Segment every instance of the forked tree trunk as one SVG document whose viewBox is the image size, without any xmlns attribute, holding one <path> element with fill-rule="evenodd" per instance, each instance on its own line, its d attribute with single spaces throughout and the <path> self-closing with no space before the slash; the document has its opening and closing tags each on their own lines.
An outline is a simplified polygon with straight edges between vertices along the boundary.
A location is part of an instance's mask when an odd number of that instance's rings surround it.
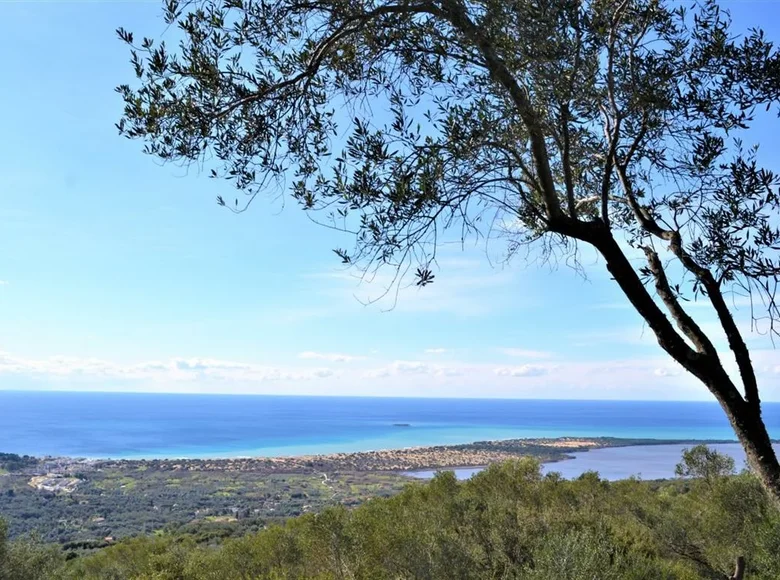
<svg viewBox="0 0 780 580">
<path fill-rule="evenodd" d="M 748 464 L 776 503 L 780 504 L 780 467 L 767 430 L 761 416 L 760 402 L 756 392 L 753 398 L 742 395 L 724 368 L 716 353 L 695 351 L 682 337 L 664 312 L 655 301 L 607 227 L 601 222 L 582 222 L 568 220 L 557 222 L 554 231 L 586 242 L 594 246 L 605 259 L 608 270 L 632 305 L 650 327 L 663 350 L 708 388 L 721 405 L 746 453 Z M 676 316 L 672 313 L 677 327 L 695 326 L 695 322 L 684 314 Z M 743 363 L 752 368 L 748 357 Z M 747 352 L 736 354 L 747 357 Z M 696 326 L 697 333 L 702 331 Z"/>
<path fill-rule="evenodd" d="M 584 221 L 577 218 L 573 199 L 569 198 L 570 215 L 565 215 L 561 208 L 552 173 L 543 127 L 526 92 L 488 39 L 470 18 L 463 4 L 454 0 L 443 0 L 445 17 L 479 49 L 494 81 L 503 86 L 514 103 L 527 129 L 549 231 L 591 244 L 604 258 L 609 271 L 635 309 L 652 329 L 660 345 L 671 357 L 702 382 L 720 402 L 745 450 L 749 463 L 768 492 L 780 503 L 780 467 L 761 417 L 757 387 L 753 381 L 744 384 L 746 393 L 742 396 L 725 370 L 711 341 L 679 304 L 676 294 L 669 286 L 662 265 L 656 273 L 656 289 L 663 290 L 662 298 L 677 327 L 673 325 L 648 290 L 616 241 L 610 229 L 607 205 L 609 173 L 601 193 L 602 207 L 601 219 Z M 681 251 L 679 233 L 663 230 L 649 213 L 641 208 L 630 190 L 624 186 L 627 201 L 639 224 L 647 233 L 666 241 Z M 746 368 L 754 375 L 746 347 L 735 351 L 734 344 L 730 342 L 742 370 Z M 677 256 L 693 274 L 700 274 L 698 265 L 692 260 L 684 261 L 678 251 Z M 696 345 L 695 351 L 677 329 Z M 615 158 L 615 164 L 609 167 L 619 170 L 620 166 Z"/>
</svg>

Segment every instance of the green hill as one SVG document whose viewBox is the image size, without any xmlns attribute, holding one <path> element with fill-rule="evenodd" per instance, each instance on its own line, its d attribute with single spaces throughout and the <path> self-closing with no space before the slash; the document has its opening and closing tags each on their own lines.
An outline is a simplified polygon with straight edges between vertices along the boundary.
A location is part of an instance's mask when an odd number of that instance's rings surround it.
<svg viewBox="0 0 780 580">
<path fill-rule="evenodd" d="M 728 579 L 738 555 L 747 560 L 746 580 L 776 580 L 780 575 L 780 513 L 751 474 L 728 475 L 734 467 L 715 454 L 688 454 L 681 473 L 692 477 L 665 482 L 620 481 L 607 483 L 591 472 L 571 482 L 552 475 L 542 476 L 537 461 L 526 459 L 497 464 L 467 481 L 458 483 L 452 473 L 444 473 L 427 483 L 411 483 L 396 497 L 373 499 L 352 510 L 339 507 L 290 519 L 284 524 L 219 543 L 192 535 L 172 534 L 133 538 L 83 556 L 67 559 L 63 552 L 29 540 L 5 541 L 0 549 L 0 578 L 12 580 L 231 580 L 311 578 L 322 579 L 575 579 Z"/>
</svg>

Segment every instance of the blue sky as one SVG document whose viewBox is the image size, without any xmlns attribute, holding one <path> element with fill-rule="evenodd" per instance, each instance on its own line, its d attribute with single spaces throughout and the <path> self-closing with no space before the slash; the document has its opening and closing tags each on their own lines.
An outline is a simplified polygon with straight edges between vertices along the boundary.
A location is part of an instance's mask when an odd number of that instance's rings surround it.
<svg viewBox="0 0 780 580">
<path fill-rule="evenodd" d="M 131 79 L 127 49 L 114 37 L 117 26 L 156 38 L 164 30 L 159 2 L 62 2 L 0 2 L 0 49 L 6 57 L 0 101 L 0 361 L 0 389 L 54 389 L 248 393 L 565 398 L 705 399 L 709 396 L 664 356 L 598 263 L 585 256 L 589 278 L 585 281 L 567 269 L 537 268 L 518 259 L 507 266 L 489 266 L 484 247 L 444 249 L 434 285 L 402 291 L 394 309 L 390 298 L 368 306 L 361 301 L 381 295 L 385 279 L 360 284 L 352 272 L 341 269 L 330 248 L 349 245 L 349 240 L 311 223 L 293 203 L 262 202 L 240 217 L 216 207 L 215 196 L 232 194 L 229 185 L 158 163 L 141 154 L 139 144 L 118 137 L 114 125 L 121 113 L 121 101 L 112 88 Z M 766 399 L 780 400 L 780 358 L 767 339 L 753 334 L 750 339 Z M 780 2 L 729 2 L 738 25 L 764 24 L 771 38 L 780 38 Z M 779 141 L 766 126 L 760 135 L 766 156 L 777 154 Z M 705 307 L 693 308 L 709 328 L 715 321 Z M 493 245 L 486 252 L 495 259 L 503 248 Z M 737 315 L 747 324 L 745 307 Z"/>
</svg>

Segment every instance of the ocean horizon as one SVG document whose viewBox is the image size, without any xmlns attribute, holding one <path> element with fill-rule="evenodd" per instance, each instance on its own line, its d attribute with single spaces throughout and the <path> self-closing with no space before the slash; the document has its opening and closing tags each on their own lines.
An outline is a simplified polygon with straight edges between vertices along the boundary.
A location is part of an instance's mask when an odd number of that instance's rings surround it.
<svg viewBox="0 0 780 580">
<path fill-rule="evenodd" d="M 663 401 L 403 398 L 257 395 L 172 394 L 46 391 L 0 391 L 0 451 L 20 454 L 120 459 L 189 458 L 302 455 L 455 444 L 498 439 L 545 437 L 607 437 L 676 440 L 737 440 L 717 402 Z M 764 403 L 764 418 L 773 438 L 780 437 L 780 403 Z"/>
</svg>

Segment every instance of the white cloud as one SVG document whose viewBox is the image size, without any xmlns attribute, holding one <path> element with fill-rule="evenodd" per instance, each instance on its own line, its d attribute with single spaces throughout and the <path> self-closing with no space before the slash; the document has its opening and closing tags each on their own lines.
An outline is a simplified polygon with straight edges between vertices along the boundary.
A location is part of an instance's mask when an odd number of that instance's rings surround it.
<svg viewBox="0 0 780 580">
<path fill-rule="evenodd" d="M 251 370 L 253 367 L 249 364 L 230 361 L 225 361 L 207 358 L 191 358 L 187 359 L 179 358 L 170 360 L 176 370 L 206 372 L 220 370 L 220 371 Z"/>
<path fill-rule="evenodd" d="M 653 375 L 660 377 L 671 377 L 680 375 L 680 369 L 673 369 L 664 367 L 654 368 Z"/>
<path fill-rule="evenodd" d="M 346 363 L 362 359 L 363 357 L 354 356 L 336 353 L 323 353 L 312 351 L 306 351 L 298 354 L 298 358 L 302 359 L 317 360 L 325 360 L 331 362 L 337 362 Z"/>
<path fill-rule="evenodd" d="M 536 359 L 544 359 L 553 357 L 553 353 L 546 351 L 522 349 L 518 348 L 504 348 L 499 351 L 509 356 L 514 357 Z"/>
<path fill-rule="evenodd" d="M 173 358 L 166 361 L 148 361 L 132 364 L 120 364 L 93 358 L 83 358 L 64 356 L 55 356 L 44 359 L 25 359 L 0 351 L 0 374 L 28 375 L 34 378 L 61 378 L 145 380 L 159 382 L 198 380 L 210 379 L 218 381 L 245 382 L 251 383 L 271 381 L 297 381 L 334 376 L 333 370 L 326 368 L 316 368 L 312 369 L 296 368 L 289 369 L 248 363 L 207 358 Z"/>
<path fill-rule="evenodd" d="M 427 354 L 441 354 L 445 353 L 449 350 L 445 348 L 429 348 L 424 351 Z"/>
<path fill-rule="evenodd" d="M 510 377 L 537 377 L 549 374 L 550 368 L 537 365 L 526 365 L 514 367 L 501 367 L 494 370 L 495 374 L 499 376 Z"/>
<path fill-rule="evenodd" d="M 655 336 L 652 331 L 641 323 L 635 325 L 607 328 L 589 330 L 580 332 L 574 332 L 564 337 L 570 346 L 577 347 L 612 344 L 629 345 L 633 347 L 646 347 L 657 348 L 658 344 Z"/>
<path fill-rule="evenodd" d="M 252 362 L 206 357 L 179 357 L 123 362 L 84 357 L 62 356 L 28 358 L 0 351 L 0 388 L 18 388 L 27 381 L 36 388 L 76 389 L 80 390 L 109 389 L 168 392 L 226 392 L 348 395 L 561 398 L 652 399 L 686 399 L 711 400 L 711 394 L 691 376 L 665 356 L 625 359 L 591 360 L 568 360 L 558 354 L 553 361 L 517 361 L 524 364 L 503 364 L 498 360 L 473 363 L 415 360 L 387 360 L 377 363 L 375 368 L 365 365 L 318 364 L 317 359 L 286 366 L 270 366 Z M 780 375 L 780 351 L 755 350 L 751 354 L 761 378 L 762 400 L 780 400 L 780 387 L 774 379 Z M 738 369 L 723 357 L 730 374 L 738 381 Z"/>
<path fill-rule="evenodd" d="M 402 375 L 406 376 L 425 375 L 440 377 L 456 377 L 465 375 L 468 372 L 466 368 L 430 364 L 420 361 L 411 361 L 397 360 L 386 366 L 365 371 L 362 376 L 370 379 L 383 378 Z"/>
<path fill-rule="evenodd" d="M 442 377 L 453 377 L 462 376 L 467 373 L 464 369 L 452 367 L 441 367 L 436 369 L 435 374 Z"/>
<path fill-rule="evenodd" d="M 390 368 L 386 367 L 381 368 L 369 370 L 364 372 L 362 376 L 363 378 L 370 379 L 385 378 L 391 376 L 392 372 Z"/>
<path fill-rule="evenodd" d="M 9 282 L 5 280 L 0 280 L 0 286 L 4 286 L 9 285 Z"/>
<path fill-rule="evenodd" d="M 418 361 L 396 361 L 392 363 L 391 368 L 398 373 L 405 374 L 428 374 L 432 372 L 432 367 L 425 363 Z"/>
</svg>

